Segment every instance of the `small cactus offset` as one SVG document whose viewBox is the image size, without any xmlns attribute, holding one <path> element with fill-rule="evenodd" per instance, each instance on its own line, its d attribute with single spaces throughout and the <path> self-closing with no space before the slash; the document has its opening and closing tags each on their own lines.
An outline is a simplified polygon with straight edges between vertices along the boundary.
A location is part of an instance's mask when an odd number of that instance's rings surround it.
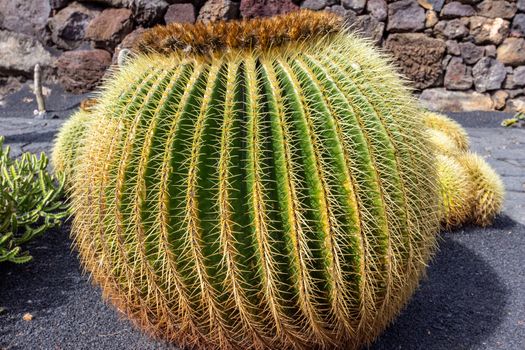
<svg viewBox="0 0 525 350">
<path fill-rule="evenodd" d="M 472 187 L 473 205 L 471 217 L 474 223 L 481 226 L 486 226 L 490 225 L 497 214 L 501 212 L 503 206 L 504 192 L 504 187 L 501 178 L 483 158 L 476 154 L 467 152 L 458 156 L 457 159 L 467 172 L 471 180 Z"/>
<path fill-rule="evenodd" d="M 462 128 L 460 124 L 444 115 L 435 112 L 425 111 L 423 115 L 424 122 L 427 127 L 432 130 L 437 131 L 448 137 L 452 142 L 450 146 L 455 147 L 459 151 L 468 151 L 470 142 L 468 136 L 467 132 Z"/>
<path fill-rule="evenodd" d="M 467 133 L 458 123 L 447 117 L 438 113 L 425 111 L 423 115 L 424 123 L 429 129 L 430 140 L 437 155 L 437 169 L 441 193 L 441 218 L 442 226 L 446 229 L 456 228 L 467 223 L 473 223 L 480 226 L 488 226 L 501 211 L 503 206 L 504 188 L 502 181 L 499 176 L 482 157 L 469 151 L 469 142 Z"/>
<path fill-rule="evenodd" d="M 428 131 L 430 141 L 434 147 L 436 154 L 440 154 L 452 156 L 452 157 L 462 152 L 458 147 L 456 143 L 452 137 L 448 134 L 446 132 L 430 128 Z"/>
<path fill-rule="evenodd" d="M 433 250 L 439 225 L 438 190 L 435 158 L 417 105 L 388 62 L 366 42 L 345 31 L 336 16 L 321 13 L 301 12 L 274 18 L 241 22 L 176 24 L 149 30 L 138 46 L 139 53 L 117 70 L 101 91 L 90 120 L 73 169 L 72 205 L 74 213 L 73 234 L 83 265 L 102 288 L 105 296 L 144 329 L 179 345 L 210 349 L 358 348 L 372 341 L 391 321 L 413 293 Z"/>
<path fill-rule="evenodd" d="M 40 158 L 33 154 L 24 153 L 20 159 L 10 159 L 10 147 L 3 147 L 4 138 L 0 136 L 0 262 L 9 261 L 15 263 L 25 263 L 32 259 L 29 253 L 21 251 L 23 245 L 51 228 L 58 226 L 67 214 L 66 206 L 61 199 L 62 194 L 63 178 L 57 178 L 49 174 L 47 170 L 48 161 L 46 155 L 41 153 Z"/>
</svg>

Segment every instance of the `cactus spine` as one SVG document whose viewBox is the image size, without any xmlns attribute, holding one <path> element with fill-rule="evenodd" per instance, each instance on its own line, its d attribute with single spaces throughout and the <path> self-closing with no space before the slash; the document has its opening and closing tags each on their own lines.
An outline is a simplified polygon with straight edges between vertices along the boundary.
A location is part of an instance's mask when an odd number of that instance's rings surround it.
<svg viewBox="0 0 525 350">
<path fill-rule="evenodd" d="M 441 195 L 442 200 L 441 203 L 442 218 L 444 229 L 451 229 L 460 226 L 468 221 L 471 217 L 474 204 L 474 199 L 472 195 L 473 187 L 469 174 L 459 162 L 452 156 L 438 154 L 437 159 L 437 170 L 439 175 Z"/>
<path fill-rule="evenodd" d="M 446 229 L 452 229 L 467 223 L 473 223 L 480 226 L 488 226 L 501 211 L 503 206 L 504 188 L 502 181 L 498 175 L 483 158 L 469 151 L 469 142 L 467 133 L 459 124 L 446 116 L 437 113 L 426 111 L 423 115 L 424 123 L 428 128 L 429 138 L 437 155 L 437 169 L 440 186 L 441 198 L 441 218 L 442 226 Z"/>
<path fill-rule="evenodd" d="M 53 167 L 56 173 L 60 173 L 65 175 L 66 182 L 65 184 L 66 188 L 70 188 L 74 169 L 76 166 L 76 161 L 78 150 L 83 139 L 87 123 L 92 116 L 88 111 L 83 110 L 79 110 L 66 121 L 55 138 L 52 156 L 52 161 Z"/>
<path fill-rule="evenodd" d="M 437 131 L 448 137 L 452 141 L 449 146 L 453 146 L 459 151 L 468 151 L 470 142 L 466 131 L 462 128 L 460 124 L 444 115 L 434 112 L 426 111 L 423 113 L 423 117 L 425 125 L 432 130 Z"/>
<path fill-rule="evenodd" d="M 472 194 L 474 203 L 471 216 L 473 222 L 478 225 L 482 226 L 486 226 L 490 225 L 497 214 L 501 212 L 503 205 L 504 191 L 504 187 L 501 179 L 498 175 L 483 158 L 476 154 L 467 152 L 456 157 L 468 174 L 471 180 Z"/>
<path fill-rule="evenodd" d="M 128 62 L 105 84 L 87 129 L 73 173 L 73 234 L 83 263 L 108 298 L 141 327 L 178 345 L 194 345 L 200 348 L 357 348 L 372 341 L 400 310 L 414 290 L 435 245 L 435 235 L 439 226 L 435 161 L 416 103 L 388 63 L 368 44 L 339 28 L 339 20 L 329 15 L 303 12 L 282 17 L 255 21 L 173 26 L 155 29 L 145 36 L 140 47 L 144 52 Z"/>
</svg>

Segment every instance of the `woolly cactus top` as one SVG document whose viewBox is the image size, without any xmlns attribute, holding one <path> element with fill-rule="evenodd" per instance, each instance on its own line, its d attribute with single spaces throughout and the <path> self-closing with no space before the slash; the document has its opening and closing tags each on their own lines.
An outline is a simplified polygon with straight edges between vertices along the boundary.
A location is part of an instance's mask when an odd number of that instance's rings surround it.
<svg viewBox="0 0 525 350">
<path fill-rule="evenodd" d="M 274 17 L 249 20 L 212 22 L 208 23 L 200 22 L 195 24 L 183 23 L 173 23 L 166 26 L 158 26 L 145 32 L 135 48 L 136 51 L 145 53 L 154 52 L 168 54 L 183 52 L 187 54 L 206 55 L 238 50 L 258 50 L 263 51 L 283 47 L 289 44 L 299 44 L 317 37 L 321 38 L 333 34 L 341 32 L 343 28 L 343 20 L 335 14 L 324 12 L 316 12 L 304 10 Z"/>
</svg>

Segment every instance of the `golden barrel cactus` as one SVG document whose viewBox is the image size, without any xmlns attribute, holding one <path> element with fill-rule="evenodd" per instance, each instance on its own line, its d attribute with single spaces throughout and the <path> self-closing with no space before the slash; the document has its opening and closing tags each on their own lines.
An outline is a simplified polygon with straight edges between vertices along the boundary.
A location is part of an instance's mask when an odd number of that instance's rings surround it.
<svg viewBox="0 0 525 350">
<path fill-rule="evenodd" d="M 437 133 L 438 136 L 434 136 L 438 139 L 444 135 L 452 142 L 447 142 L 445 146 L 445 152 L 449 151 L 452 147 L 461 152 L 468 151 L 470 142 L 467 132 L 463 129 L 459 123 L 442 114 L 424 110 L 423 115 L 424 124 L 431 130 Z M 437 144 L 440 145 L 445 141 L 438 141 Z"/>
<path fill-rule="evenodd" d="M 504 188 L 501 178 L 482 157 L 469 151 L 469 141 L 467 133 L 458 123 L 444 115 L 435 112 L 423 111 L 424 124 L 428 129 L 429 139 L 437 156 L 437 166 L 438 180 L 440 187 L 440 209 L 442 226 L 446 229 L 456 228 L 468 223 L 473 223 L 482 227 L 490 225 L 503 208 Z"/>
<path fill-rule="evenodd" d="M 357 348 L 372 341 L 402 308 L 415 289 L 432 252 L 439 227 L 436 164 L 418 107 L 387 59 L 373 49 L 370 44 L 344 30 L 338 17 L 324 13 L 300 12 L 270 19 L 190 25 L 173 24 L 147 31 L 135 51 L 139 53 L 108 80 L 100 92 L 93 112 L 97 117 L 88 121 L 73 173 L 73 234 L 83 265 L 102 288 L 105 296 L 142 328 L 177 345 L 211 349 Z"/>
<path fill-rule="evenodd" d="M 463 166 L 470 179 L 472 191 L 471 195 L 473 198 L 473 205 L 471 213 L 471 218 L 472 222 L 480 226 L 487 226 L 492 223 L 496 215 L 500 213 L 503 207 L 504 192 L 504 186 L 502 180 L 492 167 L 481 157 L 475 153 L 465 152 L 457 157 L 458 162 Z"/>
</svg>

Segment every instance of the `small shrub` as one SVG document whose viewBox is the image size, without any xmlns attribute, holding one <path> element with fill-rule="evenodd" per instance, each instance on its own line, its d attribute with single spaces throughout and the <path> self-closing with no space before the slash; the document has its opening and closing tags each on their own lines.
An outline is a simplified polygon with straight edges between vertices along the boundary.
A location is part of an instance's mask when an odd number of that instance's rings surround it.
<svg viewBox="0 0 525 350">
<path fill-rule="evenodd" d="M 517 112 L 513 117 L 508 119 L 504 119 L 501 123 L 502 126 L 507 127 L 512 127 L 525 126 L 525 113 L 521 112 Z"/>
<path fill-rule="evenodd" d="M 64 181 L 63 177 L 57 178 L 47 172 L 48 158 L 42 153 L 39 158 L 35 154 L 24 153 L 20 159 L 10 159 L 10 147 L 3 147 L 4 138 L 0 136 L 0 262 L 9 261 L 16 263 L 26 263 L 32 258 L 27 251 L 22 251 L 22 245 L 42 234 L 50 228 L 58 226 L 67 214 L 66 206 L 61 199 Z"/>
</svg>

